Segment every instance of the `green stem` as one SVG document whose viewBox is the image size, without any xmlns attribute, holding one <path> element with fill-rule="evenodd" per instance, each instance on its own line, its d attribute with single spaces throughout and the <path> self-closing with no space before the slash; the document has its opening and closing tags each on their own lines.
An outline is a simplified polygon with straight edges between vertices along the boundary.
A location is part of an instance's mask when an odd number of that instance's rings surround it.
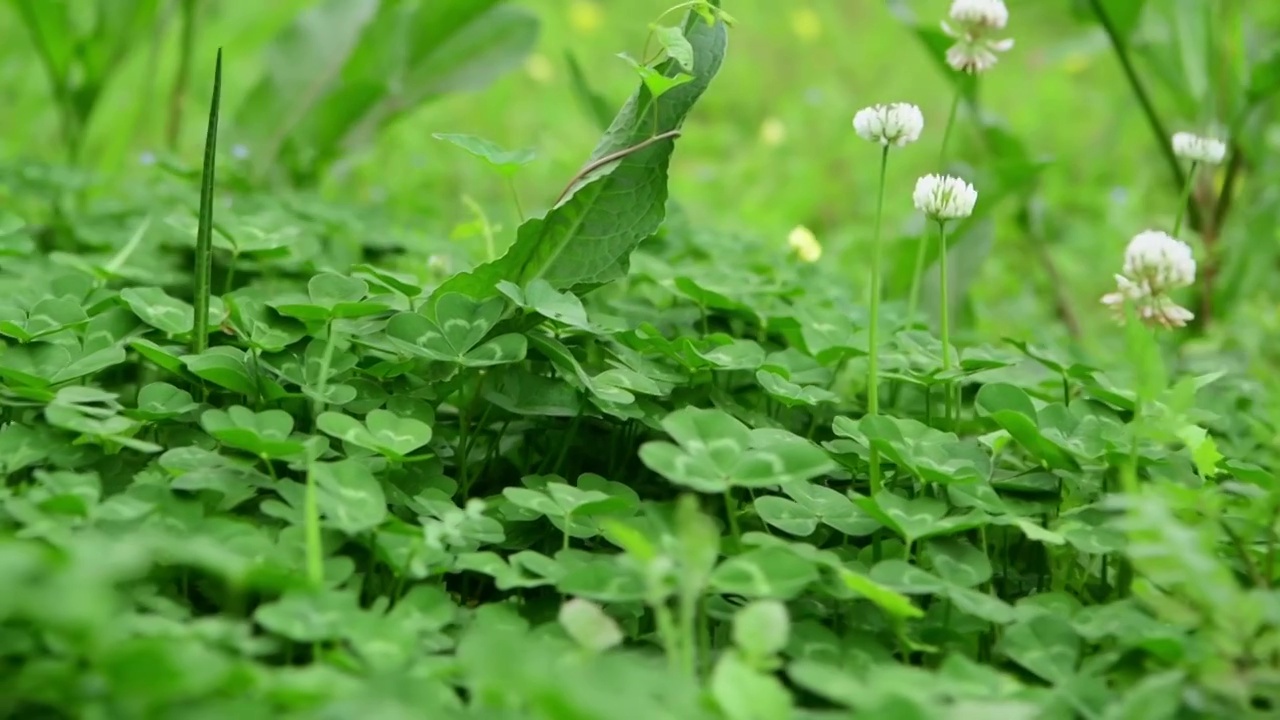
<svg viewBox="0 0 1280 720">
<path fill-rule="evenodd" d="M 312 587 L 318 589 L 323 586 L 324 576 L 317 488 L 312 463 L 308 463 L 307 468 L 304 501 L 304 529 L 306 564 L 308 580 Z"/>
<path fill-rule="evenodd" d="M 741 534 L 737 518 L 736 505 L 729 491 L 725 491 L 723 494 L 727 520 L 734 543 L 736 548 L 740 544 Z"/>
<path fill-rule="evenodd" d="M 1198 163 L 1193 161 L 1190 166 L 1189 170 L 1180 195 L 1180 202 L 1173 229 L 1172 235 L 1175 239 L 1179 236 L 1190 200 L 1191 193 L 1195 182 L 1196 174 L 1198 167 Z"/>
<path fill-rule="evenodd" d="M 1128 48 L 1111 18 L 1105 9 L 1102 0 L 1089 0 L 1089 5 L 1107 35 L 1132 91 L 1137 99 L 1149 126 L 1156 139 L 1176 186 L 1181 187 L 1186 181 L 1180 164 L 1170 144 L 1170 136 L 1160 119 L 1150 95 L 1138 75 L 1129 54 Z M 1198 225 L 1198 215 L 1195 208 L 1189 208 L 1193 225 Z"/>
<path fill-rule="evenodd" d="M 181 0 L 180 37 L 179 64 L 171 91 L 168 122 L 166 130 L 168 150 L 175 152 L 181 135 L 183 104 L 189 81 L 191 70 L 198 0 Z"/>
<path fill-rule="evenodd" d="M 698 652 L 697 623 L 699 593 L 686 591 L 681 593 L 679 600 L 680 614 L 678 619 L 680 639 L 682 650 L 681 656 L 683 669 L 686 675 L 691 678 L 697 679 Z"/>
<path fill-rule="evenodd" d="M 946 159 L 953 128 L 955 122 L 962 97 L 962 92 L 959 86 L 957 86 L 949 112 L 946 126 L 945 126 L 937 164 L 939 172 L 943 172 L 945 168 Z"/>
<path fill-rule="evenodd" d="M 507 180 L 508 187 L 511 194 L 519 222 L 523 224 L 526 218 L 519 196 L 518 190 L 513 177 L 508 175 Z"/>
<path fill-rule="evenodd" d="M 882 152 L 880 167 L 878 196 L 871 256 L 869 351 L 867 390 L 868 396 L 868 414 L 876 416 L 879 412 L 879 397 L 878 360 L 881 287 L 881 249 L 883 210 L 889 150 L 889 146 L 885 145 Z M 882 483 L 879 451 L 873 446 L 870 452 L 870 488 L 873 496 L 881 491 Z"/>
<path fill-rule="evenodd" d="M 913 322 L 918 305 L 922 277 L 924 273 L 928 239 L 926 234 L 920 238 L 917 248 L 917 254 L 909 294 L 907 320 Z M 950 107 L 937 162 L 938 172 L 944 172 L 949 146 L 962 97 L 961 89 L 957 87 Z"/>
<path fill-rule="evenodd" d="M 680 665 L 679 636 L 671 610 L 664 599 L 653 606 L 659 635 L 672 670 L 678 672 Z"/>
<path fill-rule="evenodd" d="M 943 368 L 944 372 L 951 369 L 951 358 L 949 308 L 948 253 L 945 221 L 939 220 L 938 224 L 939 232 L 939 268 L 940 290 L 940 318 Z M 945 417 L 950 421 L 952 410 L 952 397 L 950 381 L 944 381 L 943 388 Z"/>
<path fill-rule="evenodd" d="M 330 319 L 326 329 L 326 344 L 322 353 L 319 379 L 317 385 L 317 392 L 312 404 L 313 421 L 323 412 L 327 404 L 324 399 L 326 395 L 329 375 L 331 370 L 333 357 L 336 345 L 337 336 L 334 321 Z"/>
</svg>

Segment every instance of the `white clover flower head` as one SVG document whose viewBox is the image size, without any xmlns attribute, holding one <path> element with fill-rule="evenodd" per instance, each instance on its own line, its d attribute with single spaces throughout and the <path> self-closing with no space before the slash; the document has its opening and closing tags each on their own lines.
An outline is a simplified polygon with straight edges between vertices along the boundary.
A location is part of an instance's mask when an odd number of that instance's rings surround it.
<svg viewBox="0 0 1280 720">
<path fill-rule="evenodd" d="M 865 140 L 878 143 L 885 146 L 894 145 L 901 147 L 917 140 L 924 129 L 924 116 L 916 105 L 905 103 L 886 104 L 878 104 L 861 110 L 854 116 L 853 125 L 857 134 Z"/>
<path fill-rule="evenodd" d="M 953 0 L 949 13 L 950 19 L 963 27 L 968 28 L 990 30 L 999 30 L 1005 27 L 1009 18 L 1008 10 L 1003 0 Z"/>
<path fill-rule="evenodd" d="M 816 262 L 822 257 L 823 248 L 812 231 L 803 226 L 797 226 L 788 234 L 788 246 L 803 262 L 810 263 Z"/>
<path fill-rule="evenodd" d="M 1183 327 L 1194 318 L 1194 314 L 1176 303 L 1170 296 L 1170 292 L 1189 286 L 1195 282 L 1196 264 L 1190 246 L 1160 231 L 1148 230 L 1135 236 L 1126 247 L 1123 274 L 1115 276 L 1118 289 L 1101 297 L 1101 302 L 1114 310 L 1121 319 L 1127 304 L 1133 304 L 1137 315 L 1143 322 L 1168 328 Z"/>
<path fill-rule="evenodd" d="M 1190 246 L 1160 231 L 1148 230 L 1135 236 L 1126 248 L 1123 273 L 1134 283 L 1145 286 L 1150 294 L 1159 295 L 1191 285 L 1195 281 L 1196 265 Z"/>
<path fill-rule="evenodd" d="M 929 174 L 918 179 L 913 195 L 914 206 L 934 220 L 945 220 L 965 218 L 971 215 L 975 206 L 978 194 L 972 185 L 958 177 Z"/>
<path fill-rule="evenodd" d="M 1172 136 L 1172 147 L 1176 155 L 1189 161 L 1211 165 L 1221 164 L 1226 154 L 1227 148 L 1225 141 L 1216 138 L 1200 136 L 1189 132 L 1178 132 Z"/>
<path fill-rule="evenodd" d="M 989 36 L 994 32 L 1004 30 L 1010 16 L 1003 0 L 953 0 L 949 16 L 954 25 L 944 20 L 941 24 L 944 32 L 957 42 L 947 50 L 946 59 L 949 65 L 957 71 L 974 74 L 988 71 L 998 62 L 998 53 L 1008 52 L 1014 45 L 1013 39 L 997 39 Z"/>
<path fill-rule="evenodd" d="M 974 40 L 961 39 L 947 50 L 946 57 L 947 63 L 955 70 L 971 74 L 977 74 L 986 72 L 996 65 L 999 59 L 997 53 L 1004 52 L 1012 48 L 1014 44 L 1013 39 L 993 40 L 982 39 Z"/>
</svg>

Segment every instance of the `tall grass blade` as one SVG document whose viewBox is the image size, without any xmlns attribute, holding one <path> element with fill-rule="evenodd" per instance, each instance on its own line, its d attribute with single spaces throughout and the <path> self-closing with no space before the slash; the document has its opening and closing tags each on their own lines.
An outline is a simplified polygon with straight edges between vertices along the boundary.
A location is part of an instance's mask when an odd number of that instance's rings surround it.
<svg viewBox="0 0 1280 720">
<path fill-rule="evenodd" d="M 192 342 L 193 354 L 200 354 L 207 348 L 209 331 L 208 327 L 211 283 L 213 210 L 217 134 L 219 115 L 222 72 L 222 51 L 219 47 L 216 60 L 214 83 L 209 114 L 202 170 L 196 252 L 195 291 L 194 303 L 195 309 L 194 332 Z"/>
</svg>

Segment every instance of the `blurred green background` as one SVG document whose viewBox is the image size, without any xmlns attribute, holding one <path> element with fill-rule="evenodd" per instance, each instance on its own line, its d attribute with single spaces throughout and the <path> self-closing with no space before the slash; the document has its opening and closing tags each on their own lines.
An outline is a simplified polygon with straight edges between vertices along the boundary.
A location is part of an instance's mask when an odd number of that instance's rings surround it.
<svg viewBox="0 0 1280 720">
<path fill-rule="evenodd" d="M 684 130 L 672 169 L 673 194 L 701 224 L 784 246 L 788 231 L 801 223 L 813 229 L 828 250 L 823 264 L 862 282 L 861 250 L 871 227 L 878 152 L 853 134 L 850 120 L 859 108 L 877 102 L 907 101 L 920 105 L 927 119 L 922 141 L 892 155 L 887 206 L 889 236 L 914 234 L 910 192 L 916 176 L 935 170 L 952 89 L 949 80 L 911 31 L 879 0 L 727 0 L 725 7 L 737 20 L 726 65 Z M 1008 33 L 1017 43 L 981 84 L 983 110 L 1048 165 L 1039 196 L 1055 217 L 1038 237 L 1028 237 L 1012 205 L 998 212 L 994 244 L 970 266 L 971 331 L 1003 334 L 1056 323 L 1048 297 L 1065 289 L 1087 330 L 1109 322 L 1096 299 L 1108 290 L 1128 238 L 1145 227 L 1169 225 L 1177 200 L 1161 155 L 1103 32 L 1073 0 L 1011 0 Z M 517 219 L 507 188 L 497 174 L 431 135 L 458 131 L 482 136 L 509 148 L 535 148 L 538 158 L 514 178 L 524 205 L 535 213 L 552 201 L 595 146 L 600 131 L 583 111 L 570 82 L 565 52 L 574 53 L 592 85 L 614 106 L 635 88 L 635 75 L 615 54 L 640 54 L 648 26 L 672 0 L 517 0 L 540 17 L 540 33 L 532 56 L 483 91 L 448 96 L 402 118 L 365 150 L 344 159 L 325 177 L 321 191 L 336 201 L 382 207 L 426 234 L 445 235 L 472 217 L 463 195 L 476 199 L 508 243 Z M 107 88 L 88 134 L 81 160 L 104 176 L 100 189 L 150 170 L 139 159 L 163 144 L 167 92 L 178 62 L 178 35 L 171 9 L 165 25 L 137 42 Z M 216 47 L 225 51 L 224 107 L 237 107 L 263 72 L 265 49 L 313 0 L 204 0 L 199 6 L 192 80 L 183 98 L 186 120 L 176 155 L 193 166 L 198 162 Z M 0 5 L 0 158 L 58 160 L 57 117 L 35 47 L 13 8 Z M 1236 8 L 1216 31 L 1227 49 L 1268 34 L 1280 12 L 1269 3 L 1223 3 Z M 1201 130 L 1215 108 L 1194 110 L 1154 78 L 1152 91 L 1170 129 Z M 1150 3 L 1140 37 L 1158 52 L 1168 39 L 1161 3 Z M 977 150 L 973 118 L 960 117 L 949 154 L 962 162 Z M 948 0 L 913 0 L 907 4 L 926 27 L 945 17 Z M 1159 59 L 1140 59 L 1140 70 L 1169 74 Z M 1061 276 L 1055 288 L 1042 269 L 1047 257 Z M 235 129 L 224 125 L 223 148 L 235 146 Z"/>
</svg>

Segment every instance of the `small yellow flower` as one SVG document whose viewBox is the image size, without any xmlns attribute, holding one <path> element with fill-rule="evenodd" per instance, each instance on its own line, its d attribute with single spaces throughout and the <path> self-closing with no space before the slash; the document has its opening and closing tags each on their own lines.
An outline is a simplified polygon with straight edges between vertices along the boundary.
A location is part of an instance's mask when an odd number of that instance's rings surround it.
<svg viewBox="0 0 1280 720">
<path fill-rule="evenodd" d="M 760 130 L 760 139 L 763 144 L 771 147 L 781 145 L 787 138 L 787 129 L 783 121 L 777 118 L 772 117 L 766 119 L 763 123 Z"/>
<path fill-rule="evenodd" d="M 594 32 L 604 23 L 604 13 L 599 3 L 594 0 L 574 0 L 569 9 L 569 21 L 572 28 L 578 33 L 587 34 Z"/>
<path fill-rule="evenodd" d="M 823 250 L 821 245 L 812 231 L 801 225 L 793 229 L 788 237 L 788 245 L 801 261 L 808 263 L 815 263 L 821 258 Z"/>
<path fill-rule="evenodd" d="M 544 55 L 536 53 L 529 56 L 525 64 L 525 69 L 530 78 L 536 82 L 542 84 L 548 83 L 553 79 L 554 73 L 553 63 Z"/>
<path fill-rule="evenodd" d="M 820 16 L 811 8 L 805 7 L 792 12 L 791 21 L 793 31 L 800 40 L 810 42 L 817 40 L 822 34 L 822 22 Z"/>
</svg>

